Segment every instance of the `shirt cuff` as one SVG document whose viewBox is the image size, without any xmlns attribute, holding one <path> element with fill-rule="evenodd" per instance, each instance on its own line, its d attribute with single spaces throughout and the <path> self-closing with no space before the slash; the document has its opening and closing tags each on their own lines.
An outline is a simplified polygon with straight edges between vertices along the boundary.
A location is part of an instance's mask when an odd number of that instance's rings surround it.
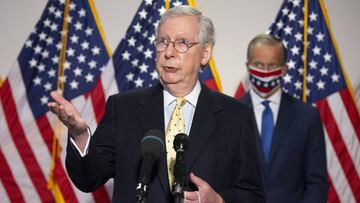
<svg viewBox="0 0 360 203">
<path fill-rule="evenodd" d="M 70 140 L 73 145 L 79 153 L 81 157 L 83 157 L 87 155 L 88 153 L 88 151 L 90 139 L 92 135 L 89 127 L 87 127 L 87 131 L 89 135 L 88 138 L 87 142 L 84 149 L 84 152 L 81 151 L 76 144 L 72 137 L 70 135 Z"/>
</svg>

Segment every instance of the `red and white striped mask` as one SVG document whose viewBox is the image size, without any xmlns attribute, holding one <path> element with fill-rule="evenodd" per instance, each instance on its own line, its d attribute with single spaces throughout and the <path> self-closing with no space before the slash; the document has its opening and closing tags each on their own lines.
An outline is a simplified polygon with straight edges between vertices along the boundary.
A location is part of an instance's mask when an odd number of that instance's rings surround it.
<svg viewBox="0 0 360 203">
<path fill-rule="evenodd" d="M 282 67 L 270 70 L 265 70 L 250 66 L 249 67 L 249 75 L 250 81 L 252 84 L 254 91 L 260 96 L 264 98 L 266 98 L 276 90 L 280 85 L 282 74 Z"/>
</svg>

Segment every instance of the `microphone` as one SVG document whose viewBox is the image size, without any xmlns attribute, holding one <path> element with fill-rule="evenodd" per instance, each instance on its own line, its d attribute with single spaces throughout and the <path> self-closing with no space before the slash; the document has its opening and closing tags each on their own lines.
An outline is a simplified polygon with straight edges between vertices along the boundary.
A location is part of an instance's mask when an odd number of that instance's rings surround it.
<svg viewBox="0 0 360 203">
<path fill-rule="evenodd" d="M 184 162 L 185 158 L 185 152 L 187 149 L 188 140 L 188 136 L 184 133 L 180 133 L 175 136 L 173 144 L 174 149 L 176 152 L 176 160 L 174 166 L 174 176 L 173 191 L 172 193 L 174 197 L 174 202 L 177 203 L 181 203 L 183 199 L 183 192 L 185 185 L 185 166 Z"/>
<path fill-rule="evenodd" d="M 160 130 L 154 129 L 150 129 L 145 135 L 141 141 L 140 146 L 141 150 L 142 161 L 136 189 L 136 194 L 137 202 L 140 203 L 140 202 L 144 203 L 146 199 L 146 195 L 150 181 L 151 177 L 151 173 L 154 162 L 160 157 L 161 153 L 163 153 L 165 148 L 164 143 L 162 139 L 163 135 Z"/>
</svg>

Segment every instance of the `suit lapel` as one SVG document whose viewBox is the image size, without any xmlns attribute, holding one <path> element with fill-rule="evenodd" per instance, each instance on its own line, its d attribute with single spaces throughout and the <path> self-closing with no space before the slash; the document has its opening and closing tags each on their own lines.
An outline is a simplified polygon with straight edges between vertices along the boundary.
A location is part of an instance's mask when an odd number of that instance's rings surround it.
<svg viewBox="0 0 360 203">
<path fill-rule="evenodd" d="M 270 152 L 269 156 L 268 169 L 270 169 L 272 161 L 274 159 L 284 137 L 287 133 L 290 125 L 293 119 L 292 115 L 293 115 L 291 106 L 291 102 L 289 97 L 283 93 L 282 93 L 280 105 L 277 119 L 273 134 Z"/>
<path fill-rule="evenodd" d="M 216 128 L 218 124 L 216 117 L 216 112 L 222 109 L 220 104 L 212 97 L 209 89 L 202 84 L 202 89 L 200 93 L 195 112 L 190 132 L 189 139 L 188 149 L 186 152 L 185 157 L 186 174 L 190 171 L 200 154 L 204 147 Z"/>
<path fill-rule="evenodd" d="M 137 116 L 144 133 L 151 129 L 158 129 L 162 132 L 165 132 L 164 127 L 164 123 L 163 92 L 163 87 L 159 84 L 147 95 L 140 99 L 138 103 L 140 107 Z M 163 153 L 157 162 L 154 166 L 153 171 L 157 171 L 156 175 L 160 182 L 162 187 L 166 194 L 168 194 L 170 190 L 167 171 L 166 157 L 166 153 Z"/>
</svg>

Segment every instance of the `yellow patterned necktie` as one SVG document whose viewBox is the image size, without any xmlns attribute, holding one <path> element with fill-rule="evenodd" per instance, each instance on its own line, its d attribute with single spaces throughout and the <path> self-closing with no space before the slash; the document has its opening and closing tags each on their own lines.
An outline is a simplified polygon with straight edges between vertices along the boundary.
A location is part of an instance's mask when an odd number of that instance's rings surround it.
<svg viewBox="0 0 360 203">
<path fill-rule="evenodd" d="M 170 187 L 171 189 L 174 180 L 173 173 L 173 169 L 175 162 L 176 157 L 176 153 L 174 149 L 173 148 L 173 143 L 175 136 L 179 133 L 185 133 L 185 123 L 183 114 L 181 110 L 182 106 L 186 103 L 186 99 L 182 98 L 177 98 L 176 101 L 176 105 L 174 110 L 173 111 L 168 124 L 166 134 L 166 139 L 167 159 L 167 163 L 168 175 Z"/>
</svg>

